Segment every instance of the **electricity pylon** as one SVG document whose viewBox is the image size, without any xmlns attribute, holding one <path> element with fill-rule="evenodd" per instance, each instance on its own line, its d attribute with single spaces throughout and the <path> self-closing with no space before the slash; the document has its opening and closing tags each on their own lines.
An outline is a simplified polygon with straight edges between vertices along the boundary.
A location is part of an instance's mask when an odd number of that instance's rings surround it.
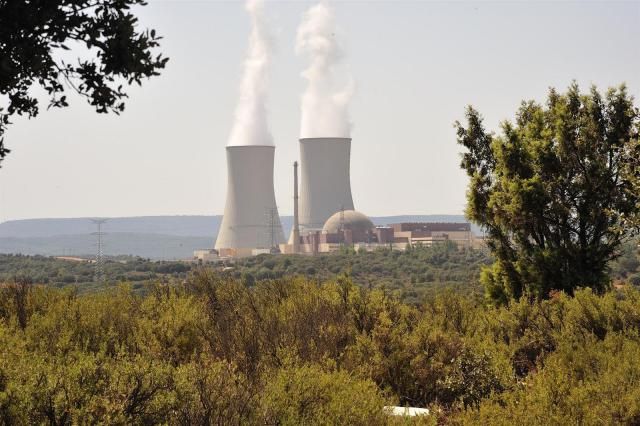
<svg viewBox="0 0 640 426">
<path fill-rule="evenodd" d="M 104 282 L 105 278 L 104 271 L 103 246 L 103 236 L 106 235 L 102 231 L 102 225 L 107 222 L 107 219 L 90 219 L 97 227 L 97 232 L 91 234 L 97 236 L 97 249 L 95 261 L 95 281 L 98 283 Z"/>
</svg>

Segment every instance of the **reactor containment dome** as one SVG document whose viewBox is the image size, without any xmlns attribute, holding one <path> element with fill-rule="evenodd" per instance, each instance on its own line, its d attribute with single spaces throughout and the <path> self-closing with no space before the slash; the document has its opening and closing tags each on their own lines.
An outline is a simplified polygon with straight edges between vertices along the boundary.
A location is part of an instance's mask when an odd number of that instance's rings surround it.
<svg viewBox="0 0 640 426">
<path fill-rule="evenodd" d="M 375 226 L 371 220 L 364 214 L 360 212 L 352 210 L 338 211 L 328 219 L 322 228 L 322 232 L 326 234 L 335 234 L 347 230 L 354 232 L 372 232 L 375 228 Z"/>
</svg>

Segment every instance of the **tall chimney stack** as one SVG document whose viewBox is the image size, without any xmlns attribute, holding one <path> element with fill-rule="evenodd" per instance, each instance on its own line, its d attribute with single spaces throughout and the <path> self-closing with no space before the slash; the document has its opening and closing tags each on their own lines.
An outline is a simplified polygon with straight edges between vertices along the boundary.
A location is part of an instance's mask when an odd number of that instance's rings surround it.
<svg viewBox="0 0 640 426">
<path fill-rule="evenodd" d="M 293 253 L 295 254 L 299 253 L 300 245 L 299 215 L 298 210 L 298 163 L 296 160 L 294 163 L 294 213 L 293 236 Z"/>
</svg>

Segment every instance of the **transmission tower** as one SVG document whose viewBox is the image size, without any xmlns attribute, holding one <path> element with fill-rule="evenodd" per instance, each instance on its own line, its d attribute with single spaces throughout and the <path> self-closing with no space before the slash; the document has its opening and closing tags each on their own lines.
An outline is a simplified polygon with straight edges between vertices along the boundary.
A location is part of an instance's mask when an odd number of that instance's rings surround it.
<svg viewBox="0 0 640 426">
<path fill-rule="evenodd" d="M 97 232 L 91 234 L 97 236 L 97 249 L 95 261 L 95 281 L 99 283 L 104 282 L 105 278 L 104 273 L 104 268 L 103 237 L 105 234 L 102 230 L 102 225 L 107 222 L 107 219 L 90 219 L 97 227 Z"/>
<path fill-rule="evenodd" d="M 277 208 L 268 208 L 265 215 L 267 228 L 267 233 L 269 244 L 269 248 L 271 253 L 280 253 L 279 248 L 277 244 L 277 228 L 279 224 L 278 213 Z"/>
</svg>

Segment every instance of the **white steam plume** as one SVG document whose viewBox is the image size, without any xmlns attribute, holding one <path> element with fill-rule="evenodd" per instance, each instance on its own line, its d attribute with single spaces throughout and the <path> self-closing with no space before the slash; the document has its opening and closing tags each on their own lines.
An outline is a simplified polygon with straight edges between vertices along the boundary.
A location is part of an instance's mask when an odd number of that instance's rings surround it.
<svg viewBox="0 0 640 426">
<path fill-rule="evenodd" d="M 264 0 L 247 0 L 245 7 L 251 18 L 251 30 L 247 55 L 244 63 L 243 76 L 241 81 L 239 99 L 235 114 L 235 118 L 227 146 L 252 145 L 273 145 L 273 140 L 267 124 L 267 117 L 266 104 L 268 80 L 268 69 L 272 52 L 272 42 L 264 14 Z"/>
<path fill-rule="evenodd" d="M 306 54 L 310 60 L 310 66 L 304 71 L 303 76 L 308 82 L 308 86 L 302 97 L 301 138 L 317 137 L 350 137 L 351 124 L 349 119 L 348 106 L 353 94 L 353 84 L 348 74 L 346 87 L 340 87 L 337 78 L 340 65 L 344 55 L 336 37 L 336 28 L 334 12 L 327 2 L 323 1 L 307 10 L 297 31 L 296 50 L 298 54 Z"/>
</svg>

